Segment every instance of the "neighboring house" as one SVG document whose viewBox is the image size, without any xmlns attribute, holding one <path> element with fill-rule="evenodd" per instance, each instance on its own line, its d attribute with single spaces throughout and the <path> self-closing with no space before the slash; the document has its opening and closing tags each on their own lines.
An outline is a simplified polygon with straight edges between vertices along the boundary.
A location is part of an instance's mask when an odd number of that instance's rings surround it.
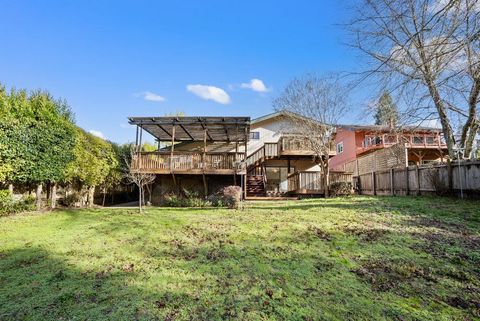
<svg viewBox="0 0 480 321">
<path fill-rule="evenodd" d="M 356 174 L 396 167 L 402 167 L 410 165 L 419 165 L 434 162 L 443 162 L 447 154 L 447 147 L 445 143 L 440 129 L 424 127 L 405 127 L 395 131 L 391 127 L 374 125 L 369 126 L 355 125 L 341 125 L 337 127 L 335 139 L 336 149 L 337 155 L 330 160 L 330 167 L 332 170 L 349 172 Z"/>
<path fill-rule="evenodd" d="M 323 193 L 319 168 L 314 161 L 314 153 L 304 148 L 303 139 L 298 135 L 286 112 L 277 112 L 252 120 L 248 117 L 129 117 L 130 124 L 137 126 L 137 146 L 141 145 L 143 131 L 149 132 L 159 143 L 159 150 L 154 152 L 137 152 L 132 162 L 133 169 L 141 172 L 158 174 L 153 190 L 153 203 L 157 203 L 165 193 L 184 189 L 206 195 L 213 193 L 227 185 L 238 185 L 244 188 L 247 197 L 272 197 L 290 195 Z M 162 144 L 168 146 L 161 148 Z"/>
</svg>

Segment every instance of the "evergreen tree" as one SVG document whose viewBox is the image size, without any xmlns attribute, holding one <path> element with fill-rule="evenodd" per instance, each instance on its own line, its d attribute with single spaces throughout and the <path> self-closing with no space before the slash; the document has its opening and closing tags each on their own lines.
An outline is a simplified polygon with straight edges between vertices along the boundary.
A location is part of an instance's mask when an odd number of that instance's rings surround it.
<svg viewBox="0 0 480 321">
<path fill-rule="evenodd" d="M 389 93 L 385 91 L 381 96 L 376 106 L 375 121 L 375 125 L 382 125 L 395 126 L 398 122 L 399 117 L 397 107 L 394 103 Z"/>
</svg>

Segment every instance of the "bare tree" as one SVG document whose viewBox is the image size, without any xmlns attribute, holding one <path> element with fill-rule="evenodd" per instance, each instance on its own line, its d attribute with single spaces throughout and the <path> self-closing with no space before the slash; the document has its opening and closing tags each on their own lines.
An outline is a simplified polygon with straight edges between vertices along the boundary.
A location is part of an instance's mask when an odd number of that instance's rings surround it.
<svg viewBox="0 0 480 321">
<path fill-rule="evenodd" d="M 471 154 L 474 138 L 480 126 L 479 113 L 477 109 L 480 96 L 480 6 L 479 0 L 363 0 L 355 1 L 354 18 L 347 27 L 353 38 L 350 44 L 367 57 L 368 65 L 361 74 L 360 79 L 372 78 L 385 89 L 404 99 L 403 113 L 412 121 L 418 122 L 426 119 L 440 121 L 450 157 L 455 158 L 455 145 L 464 149 L 463 157 L 468 158 Z M 454 135 L 456 126 L 460 132 L 459 138 Z"/>
<path fill-rule="evenodd" d="M 275 110 L 280 111 L 287 111 L 286 115 L 294 125 L 296 134 L 300 135 L 305 143 L 305 148 L 314 152 L 314 160 L 320 167 L 323 178 L 325 196 L 328 197 L 329 177 L 329 164 L 328 159 L 334 143 L 334 136 L 335 126 L 340 118 L 343 117 L 348 110 L 348 89 L 341 82 L 338 76 L 317 76 L 313 74 L 308 74 L 302 77 L 293 79 L 283 91 L 279 97 L 274 100 L 273 105 Z"/>
<path fill-rule="evenodd" d="M 139 211 L 142 212 L 145 201 L 145 197 L 144 188 L 155 181 L 156 176 L 154 174 L 144 173 L 137 170 L 137 166 L 135 166 L 135 162 L 138 162 L 138 157 L 136 157 L 137 154 L 133 145 L 130 149 L 130 154 L 124 158 L 125 166 L 125 170 L 124 175 L 127 183 L 137 185 L 139 192 Z"/>
</svg>

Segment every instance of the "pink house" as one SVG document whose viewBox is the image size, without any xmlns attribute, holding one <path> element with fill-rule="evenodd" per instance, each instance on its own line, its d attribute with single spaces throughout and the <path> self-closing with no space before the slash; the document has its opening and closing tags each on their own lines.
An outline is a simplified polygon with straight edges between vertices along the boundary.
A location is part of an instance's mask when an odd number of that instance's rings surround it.
<svg viewBox="0 0 480 321">
<path fill-rule="evenodd" d="M 408 165 L 423 164 L 431 162 L 442 161 L 447 153 L 447 147 L 442 136 L 441 130 L 436 128 L 420 127 L 406 127 L 398 131 L 393 132 L 391 127 L 387 126 L 369 125 L 342 125 L 337 127 L 335 139 L 336 151 L 336 156 L 330 159 L 330 168 L 334 171 L 351 171 L 352 165 L 359 158 L 379 150 L 391 147 L 398 144 L 404 144 L 406 148 L 406 161 Z"/>
</svg>

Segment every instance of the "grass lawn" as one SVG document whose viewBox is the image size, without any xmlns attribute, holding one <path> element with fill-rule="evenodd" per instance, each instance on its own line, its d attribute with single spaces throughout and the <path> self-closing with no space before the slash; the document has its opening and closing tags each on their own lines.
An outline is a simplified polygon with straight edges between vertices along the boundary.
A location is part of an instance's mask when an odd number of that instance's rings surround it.
<svg viewBox="0 0 480 321">
<path fill-rule="evenodd" d="M 0 218 L 0 320 L 219 320 L 224 319 L 257 320 L 480 320 L 480 202 L 466 201 L 444 198 L 386 197 L 355 197 L 338 199 L 251 203 L 245 211 L 221 209 L 149 209 L 144 215 L 128 209 L 66 210 L 43 214 L 29 214 Z"/>
</svg>

